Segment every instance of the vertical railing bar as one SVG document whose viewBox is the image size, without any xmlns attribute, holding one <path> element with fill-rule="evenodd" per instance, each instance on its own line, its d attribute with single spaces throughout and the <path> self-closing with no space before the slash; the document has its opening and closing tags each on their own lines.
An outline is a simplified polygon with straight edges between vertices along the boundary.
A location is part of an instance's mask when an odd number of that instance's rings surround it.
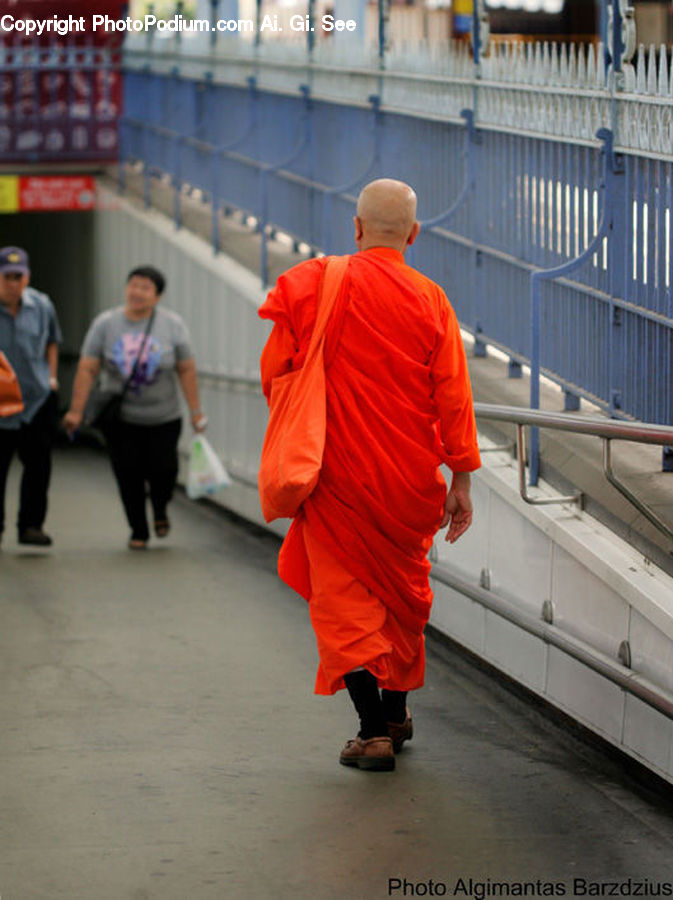
<svg viewBox="0 0 673 900">
<path fill-rule="evenodd" d="M 575 158 L 579 152 L 579 148 L 571 147 L 567 147 L 567 170 L 568 182 L 567 205 L 567 223 L 566 256 L 570 258 L 576 254 L 575 251 L 577 238 L 576 233 L 576 208 L 578 193 L 578 189 L 576 183 Z"/>
<path fill-rule="evenodd" d="M 624 268 L 623 277 L 625 299 L 634 299 L 635 285 L 634 267 L 635 235 L 634 200 L 633 196 L 635 189 L 633 177 L 633 157 L 627 156 L 625 162 L 624 207 L 621 212 L 624 224 L 625 240 Z"/>
<path fill-rule="evenodd" d="M 649 285 L 647 281 L 648 275 L 648 263 L 647 259 L 649 222 L 649 210 L 647 206 L 647 165 L 645 160 L 641 160 L 639 167 L 640 220 L 638 258 L 640 266 L 639 291 L 639 304 L 646 307 L 648 302 Z M 638 344 L 642 342 L 645 337 L 642 321 L 636 325 L 639 333 Z"/>
<path fill-rule="evenodd" d="M 258 224 L 261 239 L 260 254 L 260 275 L 263 289 L 268 285 L 268 237 L 267 233 L 269 197 L 268 190 L 269 175 L 273 174 L 298 158 L 310 141 L 310 121 L 311 107 L 310 92 L 308 86 L 302 84 L 300 88 L 304 103 L 302 113 L 302 135 L 298 143 L 290 154 L 283 159 L 273 164 L 260 164 L 260 220 Z"/>
<path fill-rule="evenodd" d="M 665 197 L 666 175 L 665 164 L 658 159 L 656 166 L 657 198 L 656 202 L 657 214 L 657 277 L 655 310 L 662 314 L 666 314 L 664 309 L 666 286 L 666 216 Z"/>
<path fill-rule="evenodd" d="M 666 270 L 668 283 L 665 288 L 664 295 L 666 302 L 665 313 L 669 318 L 673 318 L 673 165 L 666 163 L 666 206 L 668 213 L 668 239 L 666 247 Z M 665 336 L 668 351 L 665 356 L 666 363 L 664 379 L 664 407 L 661 418 L 662 422 L 673 422 L 673 361 L 670 346 L 673 341 L 673 329 L 669 328 L 668 332 Z M 664 471 L 673 470 L 673 449 L 669 449 L 668 453 L 662 450 L 662 462 Z"/>
<path fill-rule="evenodd" d="M 539 183 L 540 187 L 539 200 L 540 224 L 540 255 L 541 263 L 545 268 L 550 267 L 547 235 L 548 195 L 548 166 L 549 144 L 547 141 L 541 141 L 539 145 L 540 151 L 540 162 Z"/>
<path fill-rule="evenodd" d="M 485 166 L 479 213 L 487 242 L 511 252 L 518 245 L 521 262 L 550 265 L 573 254 L 578 255 L 586 249 L 594 227 L 595 151 L 565 142 L 552 144 L 539 139 L 489 132 L 486 159 L 503 163 L 505 178 L 497 177 L 496 166 Z M 592 261 L 580 275 L 581 281 L 603 290 L 609 280 L 624 285 L 620 295 L 637 302 L 643 297 L 647 305 L 668 303 L 671 315 L 671 295 L 659 271 L 667 266 L 662 247 L 673 243 L 661 204 L 663 184 L 657 189 L 657 172 L 662 163 L 636 164 L 636 172 L 630 173 L 630 159 L 624 194 L 619 193 L 619 208 L 614 210 L 627 234 L 621 257 L 613 257 L 607 272 L 603 267 L 603 245 L 596 247 Z M 613 342 L 609 336 L 614 324 L 598 311 L 594 332 L 576 327 L 583 320 L 592 325 L 588 301 L 575 302 L 571 287 L 542 288 L 545 304 L 550 298 L 558 309 L 555 320 L 573 331 L 572 347 L 552 351 L 590 380 L 589 389 L 610 401 L 609 393 L 613 387 L 638 396 L 636 405 L 654 409 L 666 408 L 668 384 L 654 390 L 651 382 L 644 381 L 645 367 L 628 366 L 629 385 L 614 380 L 618 375 L 612 363 L 610 381 L 604 394 L 602 389 L 606 376 L 606 357 L 603 340 Z M 508 267 L 487 259 L 481 273 L 484 287 L 492 287 L 493 278 L 499 278 L 508 300 L 495 317 L 487 309 L 488 321 L 481 324 L 497 340 L 502 340 L 497 330 L 490 331 L 492 322 L 506 334 L 508 340 L 517 340 L 514 328 L 515 286 L 522 278 L 516 264 Z M 661 336 L 669 333 L 638 324 L 640 340 L 633 326 L 638 314 L 623 312 L 624 327 L 614 335 L 614 365 L 619 347 L 627 359 L 642 359 L 642 349 L 648 340 L 651 354 L 661 353 Z M 440 235 L 432 235 L 432 263 L 445 271 Z M 533 159 L 519 182 L 511 182 L 513 161 L 521 166 L 525 155 Z M 149 143 L 148 164 L 168 141 L 158 134 Z M 494 212 L 499 203 L 503 215 L 490 216 L 494 225 L 485 223 L 482 211 Z M 558 169 L 567 166 L 558 197 Z M 516 225 L 509 216 L 520 209 L 531 214 L 517 217 Z M 430 143 L 434 146 L 440 126 L 433 126 Z M 458 217 L 469 221 L 474 210 L 468 208 Z M 442 168 L 442 185 L 451 184 Z M 628 177 L 635 194 L 628 198 Z M 276 187 L 272 184 L 271 202 L 276 196 Z M 670 182 L 665 182 L 667 196 L 671 189 Z M 634 259 L 634 239 L 638 243 Z M 639 277 L 634 279 L 633 264 Z"/>
<path fill-rule="evenodd" d="M 539 408 L 541 355 L 540 338 L 541 316 L 541 281 L 553 279 L 560 275 L 567 275 L 590 259 L 610 228 L 612 212 L 611 208 L 615 169 L 615 161 L 613 152 L 612 133 L 606 129 L 601 129 L 597 135 L 603 142 L 603 154 L 604 170 L 601 190 L 603 197 L 601 222 L 593 239 L 578 257 L 558 267 L 547 269 L 540 269 L 532 273 L 530 282 L 531 314 L 530 324 L 531 336 L 531 355 L 530 404 L 532 408 Z M 537 428 L 532 428 L 530 444 L 530 484 L 536 484 L 539 476 L 539 437 Z"/>
<path fill-rule="evenodd" d="M 174 168 L 173 180 L 174 198 L 174 223 L 176 230 L 180 230 L 182 223 L 182 199 L 183 183 L 182 179 L 183 163 L 184 133 L 184 125 L 180 132 L 171 139 L 173 144 Z M 174 102 L 174 109 L 179 111 L 182 106 L 182 96 L 177 96 Z M 176 90 L 177 95 L 182 95 L 182 90 Z M 195 90 L 195 82 L 192 89 Z"/>
<path fill-rule="evenodd" d="M 617 352 L 616 342 L 617 338 L 615 317 L 618 313 L 612 299 L 608 309 L 608 316 L 606 324 L 607 358 L 607 376 L 608 382 L 605 387 L 605 391 L 608 398 L 610 411 L 614 412 L 615 387 L 617 383 Z M 620 218 L 618 205 L 615 203 L 615 217 L 614 228 L 619 230 L 613 234 L 613 239 L 609 246 L 610 289 L 611 298 L 615 298 L 620 293 L 620 280 L 619 272 L 620 234 L 623 239 L 624 233 L 623 222 Z"/>
<path fill-rule="evenodd" d="M 545 142 L 545 167 L 544 180 L 545 202 L 544 207 L 545 217 L 544 221 L 545 225 L 545 251 L 548 265 L 554 265 L 558 262 L 553 251 L 553 237 L 552 233 L 553 213 L 553 178 L 552 174 L 555 170 L 554 161 L 554 149 L 555 145 L 551 142 Z"/>
<path fill-rule="evenodd" d="M 645 246 L 646 248 L 645 229 L 644 176 L 644 160 L 638 159 L 636 163 L 636 178 L 635 182 L 636 196 L 637 230 L 636 255 L 636 275 L 637 301 L 638 305 L 645 305 L 646 291 Z"/>
<path fill-rule="evenodd" d="M 541 231 L 540 216 L 540 162 L 541 146 L 540 142 L 536 142 L 533 157 L 533 179 L 534 183 L 533 198 L 533 213 L 534 217 L 533 228 L 533 258 L 536 265 L 542 265 L 540 250 L 541 241 L 540 236 Z"/>
<path fill-rule="evenodd" d="M 532 141 L 528 138 L 521 138 L 523 145 L 523 174 L 525 191 L 524 198 L 524 252 L 521 258 L 528 259 L 532 259 L 533 251 L 533 242 L 532 238 L 533 222 L 533 213 L 532 192 L 533 182 L 532 159 Z"/>
<path fill-rule="evenodd" d="M 149 210 L 151 203 L 151 188 L 150 155 L 151 128 L 153 123 L 149 116 L 149 112 L 156 109 L 155 103 L 150 102 L 147 107 L 148 113 L 148 119 L 143 121 L 142 141 L 144 154 L 143 167 L 143 200 L 145 208 Z M 156 80 L 150 83 L 150 101 L 155 100 L 155 95 Z"/>
<path fill-rule="evenodd" d="M 667 299 L 665 313 L 669 318 L 673 319 L 673 165 L 669 161 L 666 165 L 667 169 L 667 175 L 666 206 L 668 213 L 668 236 L 666 265 L 667 279 L 668 283 L 666 287 L 665 295 Z"/>
<path fill-rule="evenodd" d="M 637 496 L 620 480 L 615 475 L 612 467 L 611 446 L 611 439 L 603 436 L 603 468 L 604 474 L 609 483 L 614 487 L 643 515 L 662 533 L 673 541 L 673 532 L 663 520 L 648 506 L 639 500 Z"/>
<path fill-rule="evenodd" d="M 537 237 L 538 259 L 538 264 L 544 268 L 548 267 L 546 258 L 545 235 L 545 224 L 546 182 L 545 172 L 546 168 L 545 164 L 546 158 L 546 143 L 544 140 L 537 143 L 538 150 L 537 157 L 537 203 L 538 225 L 539 225 Z"/>
<path fill-rule="evenodd" d="M 441 223 L 445 223 L 448 219 L 452 218 L 465 202 L 470 194 L 474 181 L 474 174 L 473 145 L 478 144 L 478 137 L 473 125 L 473 116 L 471 110 L 464 110 L 460 113 L 466 122 L 466 129 L 463 153 L 464 177 L 464 183 L 458 197 L 449 208 L 433 218 L 421 222 L 421 227 L 426 230 Z"/>
<path fill-rule="evenodd" d="M 556 239 L 555 254 L 559 263 L 567 257 L 566 251 L 567 203 L 567 194 L 568 174 L 567 170 L 568 152 L 567 145 L 562 144 L 557 147 L 558 157 L 558 164 L 556 168 L 558 175 L 558 190 L 555 190 L 555 194 L 561 193 L 557 198 L 555 225 Z M 567 322 L 569 318 L 568 304 L 566 303 L 562 322 Z M 576 343 L 580 345 L 581 337 Z"/>
<path fill-rule="evenodd" d="M 519 258 L 525 258 L 524 243 L 524 175 L 522 163 L 522 143 L 523 139 L 516 135 L 511 135 L 511 139 L 513 150 L 513 161 L 512 176 L 514 180 L 515 190 L 515 211 L 516 233 L 516 243 Z"/>
<path fill-rule="evenodd" d="M 512 134 L 504 135 L 506 146 L 506 170 L 505 168 L 507 183 L 507 218 L 509 222 L 514 224 L 514 245 L 518 244 L 517 197 L 517 185 L 515 155 L 515 146 Z"/>
<path fill-rule="evenodd" d="M 591 170 L 586 172 L 586 162 L 587 154 L 584 148 L 578 148 L 578 152 L 576 158 L 576 169 L 577 181 L 579 185 L 578 200 L 578 222 L 577 251 L 578 255 L 583 252 L 587 245 L 588 223 L 588 219 L 591 202 L 591 192 L 593 185 L 591 182 Z"/>
<path fill-rule="evenodd" d="M 504 242 L 504 232 L 503 232 L 505 221 L 510 220 L 509 211 L 510 179 L 509 181 L 509 142 L 506 135 L 502 150 L 503 163 L 498 187 L 500 196 L 500 208 L 502 212 L 501 216 L 497 217 L 497 227 L 496 238 L 499 246 L 502 246 Z"/>
<path fill-rule="evenodd" d="M 536 248 L 537 244 L 536 240 L 537 218 L 536 206 L 537 188 L 537 175 L 535 162 L 536 160 L 535 146 L 533 142 L 529 140 L 530 148 L 530 165 L 527 165 L 527 170 L 530 174 L 530 236 L 529 259 L 534 262 L 537 262 L 536 255 Z"/>
<path fill-rule="evenodd" d="M 646 296 L 647 309 L 651 309 L 655 307 L 656 285 L 656 206 L 654 184 L 654 161 L 648 161 L 646 170 L 647 198 L 647 208 L 648 212 L 646 237 L 647 241 L 647 266 L 648 280 Z M 656 349 L 652 345 L 652 338 L 654 334 L 654 328 L 649 322 L 644 322 L 644 350 L 642 356 L 637 362 L 638 369 L 643 375 L 651 360 L 650 352 Z M 640 402 L 646 410 L 650 406 L 651 396 L 649 396 L 644 384 L 644 378 L 640 378 L 639 383 Z"/>
<path fill-rule="evenodd" d="M 648 214 L 647 237 L 647 269 L 648 273 L 647 298 L 647 309 L 656 309 L 656 246 L 657 206 L 655 194 L 655 171 L 656 161 L 647 161 L 647 204 Z"/>
</svg>

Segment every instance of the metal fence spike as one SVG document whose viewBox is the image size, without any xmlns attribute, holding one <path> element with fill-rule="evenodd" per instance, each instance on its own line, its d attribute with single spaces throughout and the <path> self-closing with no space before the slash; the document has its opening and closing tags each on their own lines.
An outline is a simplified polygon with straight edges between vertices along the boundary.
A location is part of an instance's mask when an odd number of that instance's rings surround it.
<svg viewBox="0 0 673 900">
<path fill-rule="evenodd" d="M 543 69 L 543 48 L 541 42 L 536 42 L 534 46 L 534 62 L 531 83 L 538 85 L 542 83 L 543 79 L 542 73 Z"/>
<path fill-rule="evenodd" d="M 648 57 L 648 62 L 647 66 L 648 70 L 647 81 L 647 94 L 657 94 L 657 67 L 656 50 L 654 44 L 651 44 L 649 48 Z"/>
<path fill-rule="evenodd" d="M 595 62 L 596 66 L 596 86 L 600 89 L 607 87 L 608 75 L 605 54 L 605 45 L 600 41 L 596 49 L 596 58 Z"/>
<path fill-rule="evenodd" d="M 595 52 L 593 45 L 591 45 L 587 48 L 586 71 L 586 81 L 588 86 L 593 86 L 597 81 L 597 70 Z"/>
<path fill-rule="evenodd" d="M 660 49 L 659 62 L 658 85 L 657 94 L 663 97 L 667 95 L 668 91 L 668 60 L 667 47 L 665 44 L 661 44 Z"/>
<path fill-rule="evenodd" d="M 551 75 L 552 79 L 556 79 L 562 86 L 568 86 L 568 62 L 566 49 L 567 45 L 563 44 L 557 44 L 553 46 L 552 59 L 552 64 Z"/>
<path fill-rule="evenodd" d="M 577 59 L 577 45 L 573 43 L 569 45 L 568 60 L 568 83 L 573 86 L 577 86 L 577 74 L 578 70 Z"/>
<path fill-rule="evenodd" d="M 587 87 L 589 82 L 587 71 L 587 63 L 588 57 L 587 48 L 581 45 L 578 47 L 578 87 Z M 593 47 L 590 47 L 589 50 L 593 51 Z"/>
<path fill-rule="evenodd" d="M 638 50 L 636 72 L 636 93 L 641 94 L 645 94 L 647 91 L 646 57 L 644 44 L 640 44 Z"/>
<path fill-rule="evenodd" d="M 552 55 L 549 42 L 545 41 L 543 45 L 543 59 L 542 84 L 547 85 L 550 81 L 550 74 L 552 66 Z"/>
<path fill-rule="evenodd" d="M 514 73 L 514 81 L 521 82 L 527 75 L 529 70 L 527 66 L 527 59 L 524 45 L 520 42 L 518 42 L 516 48 L 516 55 Z"/>
</svg>

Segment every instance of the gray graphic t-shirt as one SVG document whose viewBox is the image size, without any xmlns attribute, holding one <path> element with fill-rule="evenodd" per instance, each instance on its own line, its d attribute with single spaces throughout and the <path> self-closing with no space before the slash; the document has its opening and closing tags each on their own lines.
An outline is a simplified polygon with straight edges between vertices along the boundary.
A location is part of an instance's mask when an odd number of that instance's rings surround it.
<svg viewBox="0 0 673 900">
<path fill-rule="evenodd" d="M 157 305 L 152 328 L 132 382 L 125 395 L 122 407 L 122 419 L 132 424 L 151 425 L 164 423 L 181 417 L 178 379 L 175 369 L 176 363 L 193 356 L 188 330 L 180 316 Z M 100 390 L 121 391 L 132 370 L 143 340 L 148 320 L 134 322 L 126 317 L 122 306 L 100 314 L 94 319 L 84 340 L 81 355 L 100 359 L 101 363 Z"/>
</svg>

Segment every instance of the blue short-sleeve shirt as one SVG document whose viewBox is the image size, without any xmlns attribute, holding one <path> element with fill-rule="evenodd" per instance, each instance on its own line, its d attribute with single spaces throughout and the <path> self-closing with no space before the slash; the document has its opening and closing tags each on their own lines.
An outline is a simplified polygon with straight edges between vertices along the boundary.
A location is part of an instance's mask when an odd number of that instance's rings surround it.
<svg viewBox="0 0 673 900">
<path fill-rule="evenodd" d="M 62 336 L 55 310 L 48 296 L 28 286 L 23 292 L 20 306 L 15 318 L 0 304 L 0 349 L 5 353 L 17 376 L 21 388 L 25 409 L 20 413 L 7 417 L 0 417 L 0 429 L 18 429 L 22 424 L 30 422 L 46 399 L 50 391 L 50 371 L 46 356 L 47 344 L 62 342 Z"/>
</svg>

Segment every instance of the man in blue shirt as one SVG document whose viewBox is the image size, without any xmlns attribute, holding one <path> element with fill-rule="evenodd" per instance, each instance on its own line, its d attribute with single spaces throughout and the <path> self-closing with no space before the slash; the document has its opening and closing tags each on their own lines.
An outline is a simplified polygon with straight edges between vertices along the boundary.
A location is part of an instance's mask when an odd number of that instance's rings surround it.
<svg viewBox="0 0 673 900">
<path fill-rule="evenodd" d="M 4 529 L 4 501 L 7 476 L 12 457 L 17 452 L 23 468 L 17 526 L 19 543 L 46 546 L 53 542 L 43 529 L 47 508 L 47 495 L 51 471 L 51 448 L 57 412 L 57 392 L 58 347 L 61 341 L 61 332 L 53 305 L 46 295 L 29 286 L 29 260 L 26 251 L 17 247 L 0 248 L 0 346 L 14 369 L 22 391 L 24 410 L 17 414 L 0 419 L 0 540 Z"/>
</svg>

